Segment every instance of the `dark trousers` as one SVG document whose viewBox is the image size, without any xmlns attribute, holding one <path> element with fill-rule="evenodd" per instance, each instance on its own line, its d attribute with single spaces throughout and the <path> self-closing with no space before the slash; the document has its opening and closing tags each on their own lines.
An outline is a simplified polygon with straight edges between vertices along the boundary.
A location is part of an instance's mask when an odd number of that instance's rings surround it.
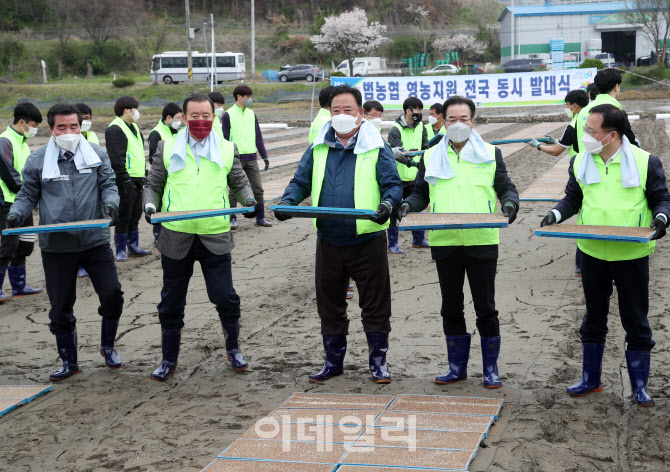
<svg viewBox="0 0 670 472">
<path fill-rule="evenodd" d="M 650 351 L 655 344 L 652 338 L 652 332 L 647 319 L 649 304 L 649 257 L 630 260 L 610 262 L 595 258 L 583 252 L 581 258 L 582 281 L 586 304 L 586 312 L 580 330 L 582 343 L 605 343 L 608 331 L 607 322 L 610 300 L 613 290 L 612 280 L 616 283 L 621 321 L 626 334 L 627 349 L 635 351 Z"/>
<path fill-rule="evenodd" d="M 497 265 L 497 257 L 478 258 L 476 254 L 476 247 L 459 247 L 447 257 L 435 261 L 442 297 L 441 315 L 443 319 L 443 328 L 445 335 L 464 335 L 468 334 L 464 313 L 464 294 L 463 290 L 465 275 L 467 275 L 476 315 L 476 325 L 480 335 L 486 337 L 495 337 L 500 335 L 498 313 L 495 307 L 495 280 Z"/>
<path fill-rule="evenodd" d="M 215 305 L 221 320 L 227 324 L 235 323 L 240 317 L 240 298 L 234 291 L 231 268 L 231 254 L 215 255 L 205 247 L 200 238 L 196 236 L 188 253 L 183 259 L 178 260 L 162 255 L 163 279 L 163 288 L 161 292 L 161 301 L 158 306 L 159 320 L 163 329 L 170 330 L 179 330 L 183 328 L 184 313 L 189 282 L 193 273 L 194 263 L 198 260 L 202 270 L 209 299 Z"/>
<path fill-rule="evenodd" d="M 410 182 L 403 182 L 403 200 L 407 199 L 412 193 L 414 189 L 415 185 L 414 181 Z M 390 227 L 397 227 L 397 213 L 399 206 L 392 210 L 390 218 Z"/>
<path fill-rule="evenodd" d="M 134 188 L 129 192 L 125 192 L 122 185 L 117 182 L 120 199 L 119 212 L 118 221 L 115 228 L 115 234 L 126 234 L 131 231 L 137 231 L 140 218 L 141 218 L 143 213 L 142 206 L 142 198 L 144 178 L 130 178 Z"/>
<path fill-rule="evenodd" d="M 100 304 L 98 311 L 101 317 L 113 320 L 118 320 L 122 314 L 124 300 L 116 269 L 114 256 L 109 245 L 105 244 L 80 252 L 54 253 L 42 251 L 42 258 L 46 282 L 46 287 L 51 305 L 51 309 L 49 313 L 50 323 L 49 327 L 52 334 L 61 334 L 73 331 L 76 325 L 76 319 L 72 310 L 76 300 L 76 290 L 77 272 L 80 265 L 88 272 L 95 291 L 99 298 Z"/>
<path fill-rule="evenodd" d="M 34 236 L 31 236 L 33 241 L 21 241 L 19 235 L 0 235 L 0 267 L 6 267 L 10 265 L 15 266 L 25 265 L 26 258 L 33 252 L 34 247 Z M 10 203 L 6 203 L 0 207 L 0 230 L 4 230 L 6 226 L 6 221 L 11 205 Z M 32 214 L 23 222 L 23 227 L 33 226 L 33 219 Z"/>
<path fill-rule="evenodd" d="M 359 294 L 359 303 L 364 331 L 370 333 L 390 333 L 391 301 L 390 278 L 389 274 L 386 236 L 383 234 L 375 238 L 355 245 L 337 246 L 328 242 L 321 238 L 317 238 L 315 269 L 315 279 L 317 308 L 321 321 L 321 334 L 326 335 L 348 335 L 349 320 L 346 313 L 348 304 L 346 298 L 350 278 L 354 280 Z"/>
<path fill-rule="evenodd" d="M 255 199 L 258 204 L 262 204 L 264 201 L 264 193 L 260 171 L 257 160 L 252 160 L 250 161 L 240 161 L 243 169 L 248 179 Z M 235 208 L 238 204 L 233 192 L 229 192 L 229 197 L 230 207 Z M 245 201 L 241 203 L 244 205 Z"/>
</svg>

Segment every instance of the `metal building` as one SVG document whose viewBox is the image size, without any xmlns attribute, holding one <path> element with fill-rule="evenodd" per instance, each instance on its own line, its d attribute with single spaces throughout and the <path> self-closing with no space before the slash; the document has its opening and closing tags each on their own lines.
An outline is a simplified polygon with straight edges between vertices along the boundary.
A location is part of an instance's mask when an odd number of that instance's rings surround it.
<svg viewBox="0 0 670 472">
<path fill-rule="evenodd" d="M 498 20 L 501 24 L 501 62 L 504 63 L 514 58 L 542 57 L 536 55 L 551 53 L 550 40 L 558 38 L 564 39 L 564 53 L 575 57 L 579 63 L 597 53 L 599 48 L 604 52 L 613 53 L 616 61 L 627 66 L 634 64 L 638 58 L 650 55 L 655 48 L 645 36 L 639 26 L 627 22 L 624 14 L 630 7 L 624 2 L 616 2 L 568 3 L 548 0 L 544 5 L 535 5 L 509 6 L 504 9 Z"/>
</svg>

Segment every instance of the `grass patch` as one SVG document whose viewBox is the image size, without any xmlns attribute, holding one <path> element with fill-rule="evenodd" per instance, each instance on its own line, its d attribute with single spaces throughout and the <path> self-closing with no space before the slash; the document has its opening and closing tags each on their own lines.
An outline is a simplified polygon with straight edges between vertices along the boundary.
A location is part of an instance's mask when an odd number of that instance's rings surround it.
<svg viewBox="0 0 670 472">
<path fill-rule="evenodd" d="M 93 83 L 60 85 L 56 84 L 38 85 L 0 84 L 0 107 L 14 107 L 20 98 L 29 98 L 39 100 L 50 100 L 61 98 L 65 101 L 82 100 L 89 98 L 97 100 L 112 101 L 123 95 L 130 95 L 141 101 L 145 101 L 158 97 L 170 101 L 181 101 L 193 92 L 209 93 L 209 86 L 205 84 L 190 86 L 186 84 L 169 85 L 161 84 L 138 84 L 120 89 L 113 86 L 111 82 L 105 83 Z M 301 92 L 311 90 L 312 84 L 296 83 L 254 83 L 250 85 L 254 91 L 253 98 L 258 99 L 263 98 L 278 90 L 293 92 Z M 219 86 L 216 90 L 224 94 L 230 94 L 238 84 Z M 329 82 L 317 82 L 317 91 L 326 86 Z"/>
</svg>

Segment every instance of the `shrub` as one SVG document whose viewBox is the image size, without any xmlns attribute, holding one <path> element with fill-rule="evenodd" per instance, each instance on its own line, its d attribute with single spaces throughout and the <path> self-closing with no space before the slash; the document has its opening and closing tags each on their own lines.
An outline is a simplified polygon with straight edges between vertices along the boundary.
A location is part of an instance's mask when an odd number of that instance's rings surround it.
<svg viewBox="0 0 670 472">
<path fill-rule="evenodd" d="M 605 68 L 604 64 L 601 60 L 597 59 L 586 59 L 580 66 L 580 68 L 595 68 L 599 70 Z"/>
<path fill-rule="evenodd" d="M 654 82 L 644 79 L 647 78 L 658 81 L 662 81 L 667 78 L 670 78 L 670 70 L 665 69 L 662 64 L 659 64 L 647 67 L 636 67 L 631 69 L 631 72 L 638 75 L 629 74 L 625 74 L 628 84 L 638 86 L 650 85 Z"/>
<path fill-rule="evenodd" d="M 337 71 L 330 74 L 331 77 L 346 77 L 346 76 L 343 72 L 339 71 Z"/>
<path fill-rule="evenodd" d="M 133 79 L 120 77 L 118 78 L 112 82 L 114 86 L 118 88 L 122 88 L 134 85 L 136 83 L 132 80 Z"/>
</svg>

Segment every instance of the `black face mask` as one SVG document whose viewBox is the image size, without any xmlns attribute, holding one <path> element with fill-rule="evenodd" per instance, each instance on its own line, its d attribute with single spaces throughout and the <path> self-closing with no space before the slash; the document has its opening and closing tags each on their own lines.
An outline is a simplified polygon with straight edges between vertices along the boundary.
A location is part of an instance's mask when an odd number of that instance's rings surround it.
<svg viewBox="0 0 670 472">
<path fill-rule="evenodd" d="M 412 118 L 415 123 L 417 122 L 421 122 L 422 120 L 422 113 L 413 113 L 412 116 Z"/>
</svg>

